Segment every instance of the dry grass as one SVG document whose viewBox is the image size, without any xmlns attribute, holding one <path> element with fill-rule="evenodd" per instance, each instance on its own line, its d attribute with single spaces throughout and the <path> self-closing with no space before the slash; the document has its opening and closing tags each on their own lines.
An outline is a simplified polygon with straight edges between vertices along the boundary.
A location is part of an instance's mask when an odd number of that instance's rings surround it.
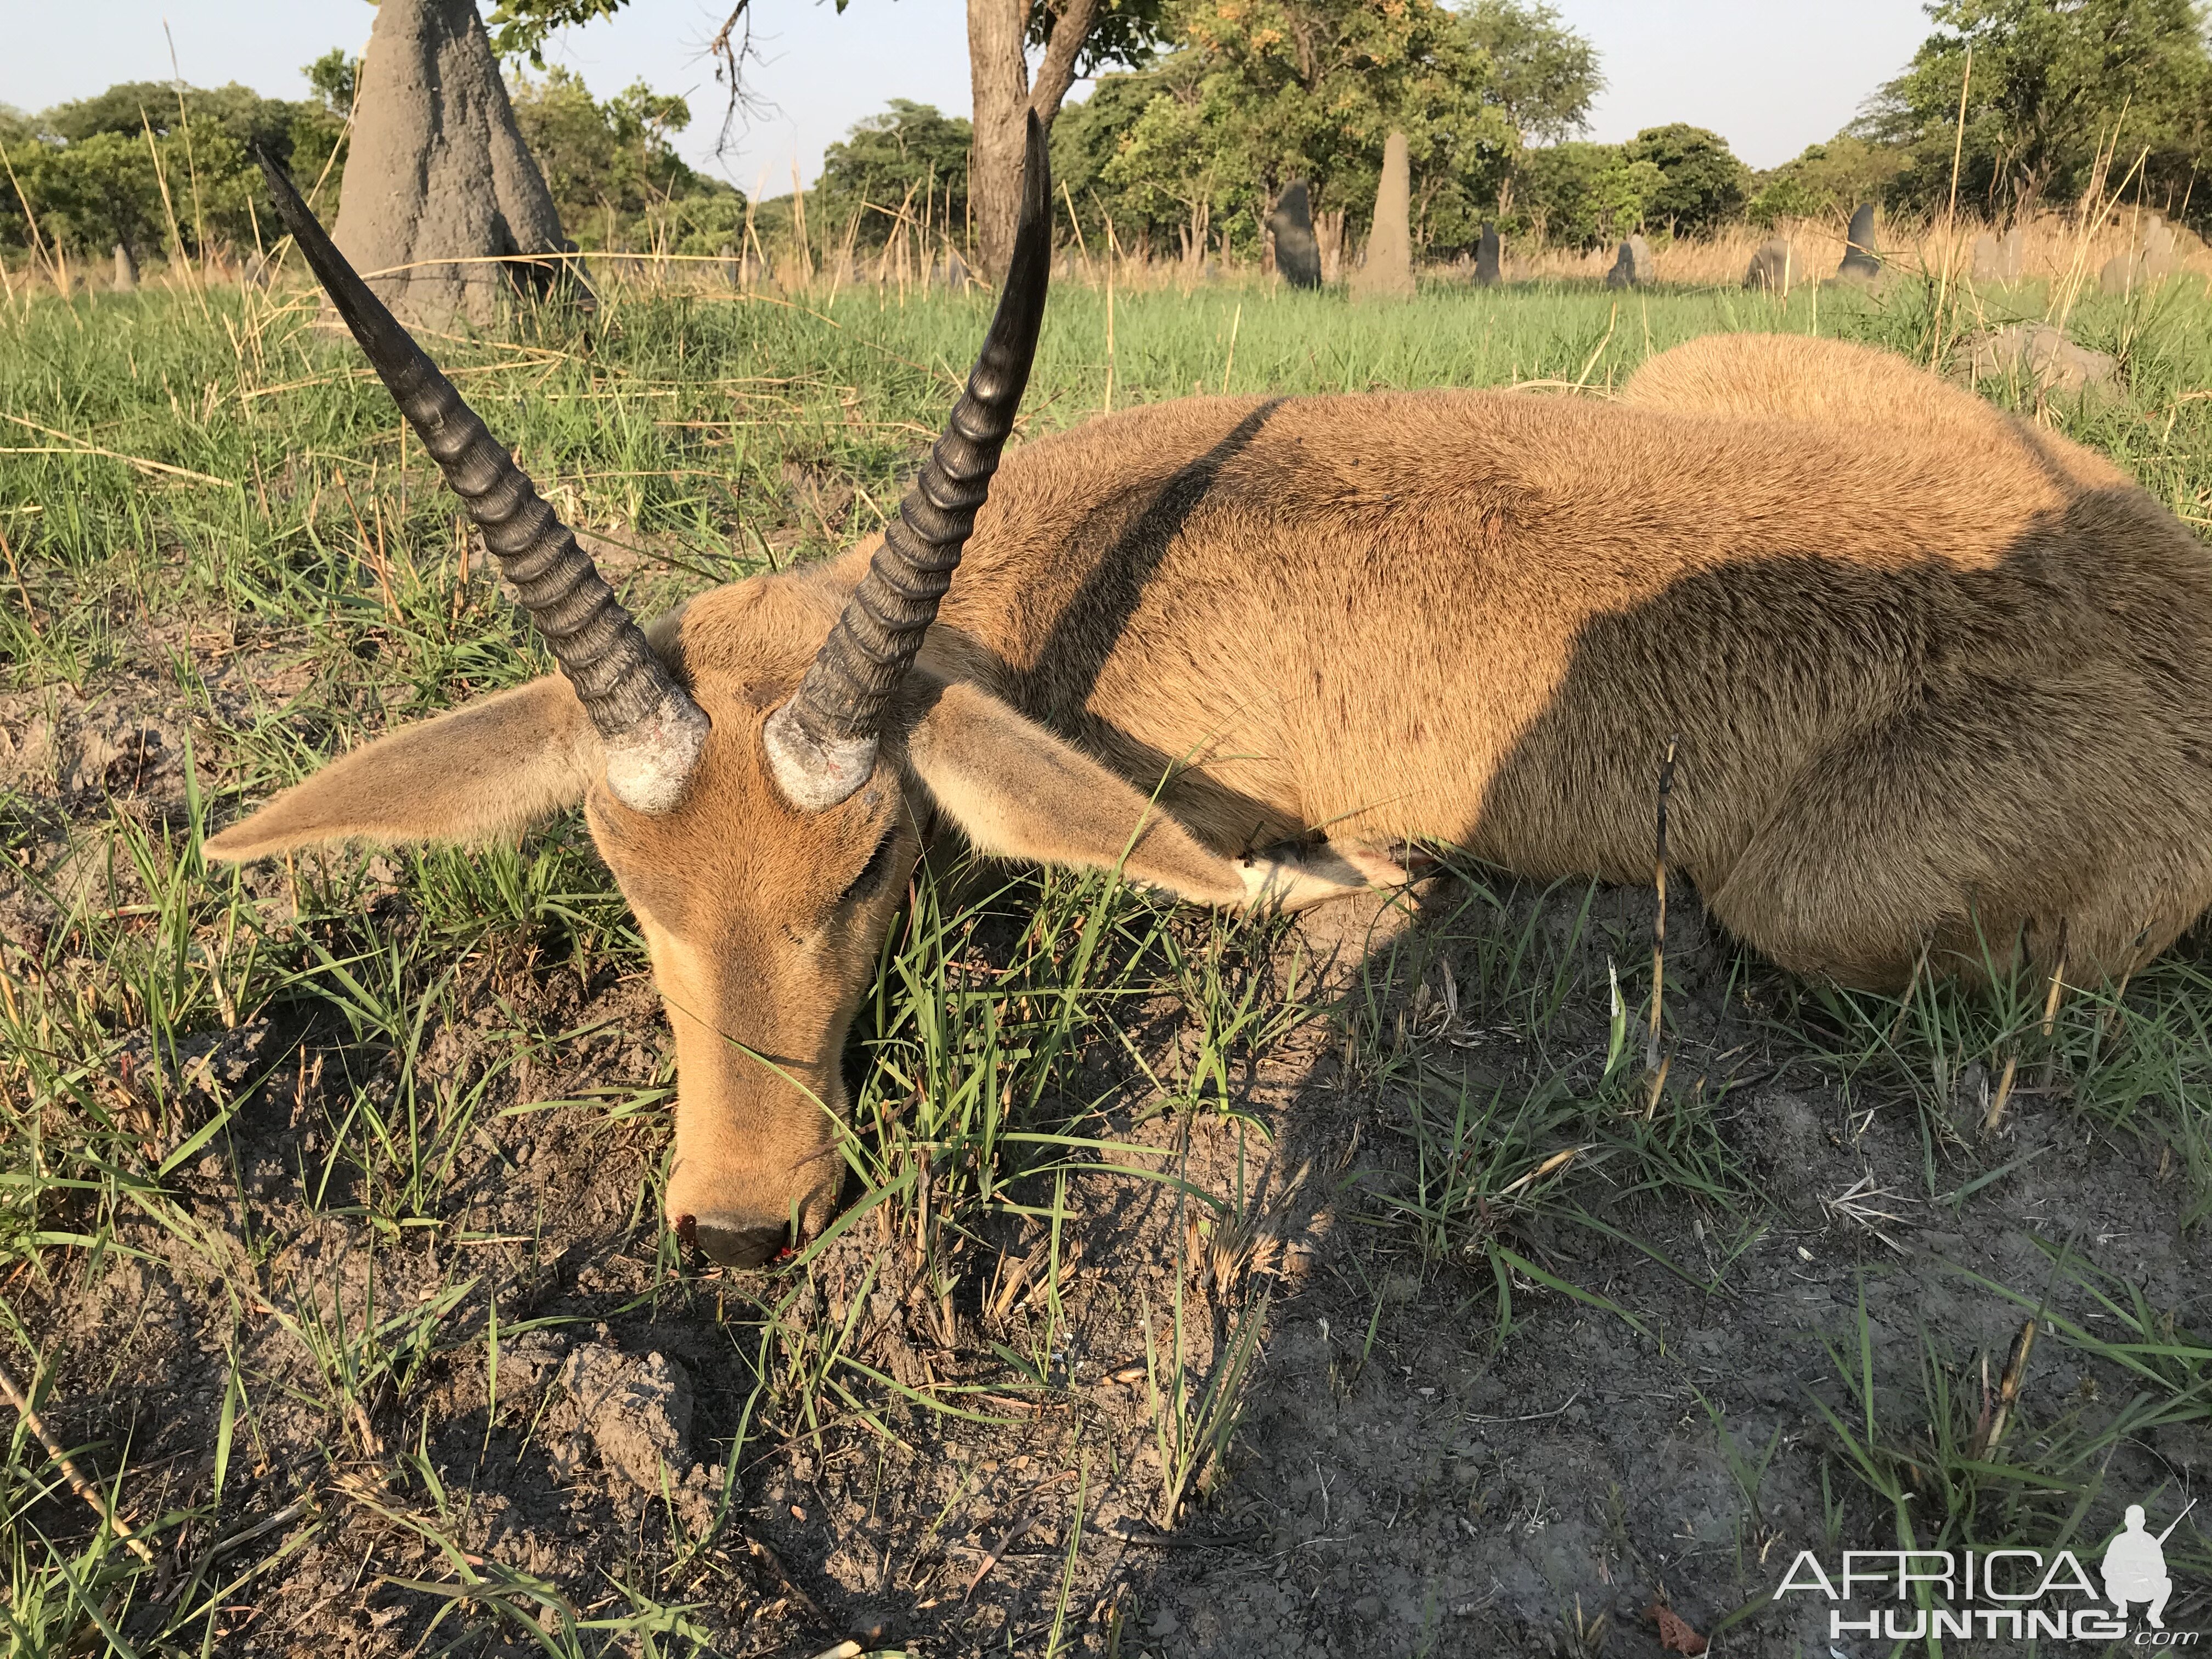
<svg viewBox="0 0 2212 1659">
<path fill-rule="evenodd" d="M 833 306 L 841 295 L 861 291 L 897 306 L 919 303 L 945 290 L 943 262 L 927 267 L 910 249 L 820 258 L 809 281 L 785 284 L 759 260 L 645 251 L 592 253 L 585 262 L 595 289 L 632 299 L 677 294 L 744 295 L 812 307 Z M 1754 252 L 1772 237 L 1789 240 L 1807 281 L 1833 274 L 1846 248 L 1847 221 L 1841 216 L 1787 219 L 1768 230 L 1739 221 L 1712 237 L 1656 241 L 1658 284 L 1670 289 L 1740 287 Z M 2140 249 L 2148 210 L 2117 205 L 2094 211 L 2087 224 L 2075 212 L 2044 213 L 2023 226 L 2024 284 L 2062 285 L 2092 292 L 2106 260 Z M 1282 287 L 1273 272 L 1239 260 L 1199 269 L 1179 258 L 1115 252 L 1085 244 L 1064 248 L 1056 281 L 1103 291 L 1109 284 L 1128 293 L 1189 292 L 1203 285 Z M 1883 218 L 1876 252 L 1896 270 L 1961 280 L 1971 271 L 1974 239 L 1995 228 L 1976 218 Z M 1508 239 L 1503 259 L 1507 283 L 1601 283 L 1614 260 L 1612 245 L 1591 250 Z M 249 267 L 220 253 L 199 265 L 149 266 L 139 276 L 140 288 L 191 292 L 242 284 Z M 57 286 L 54 268 L 34 259 L 12 272 L 0 261 L 5 297 L 12 307 Z M 60 268 L 71 294 L 106 291 L 112 286 L 105 264 L 76 263 Z M 2212 293 L 2212 252 L 2199 243 L 2183 259 L 2179 277 Z M 1467 260 L 1432 263 L 1431 275 L 1449 281 L 1471 269 Z M 773 269 L 788 271 L 790 260 L 778 258 Z"/>
<path fill-rule="evenodd" d="M 1786 238 L 1796 252 L 1796 266 L 1811 278 L 1833 274 L 1846 246 L 1846 223 L 1842 218 L 1786 220 L 1771 232 L 1741 222 L 1713 237 L 1662 243 L 1656 249 L 1659 281 L 1668 286 L 1734 286 L 1741 283 L 1754 252 L 1771 237 Z M 2069 215 L 2042 215 L 2023 227 L 2024 283 L 2061 283 L 2084 272 L 2089 287 L 2107 258 L 2139 248 L 2146 215 L 2130 207 L 2100 219 L 2085 230 Z M 1877 251 L 1885 260 L 1908 271 L 1961 275 L 1971 271 L 1973 240 L 1992 228 L 1978 221 L 1961 219 L 1953 223 L 1884 221 L 1879 227 Z M 1509 281 L 1601 281 L 1613 260 L 1611 247 L 1585 252 L 1556 246 L 1524 251 L 1508 246 L 1506 265 Z M 2183 264 L 2184 277 L 2212 284 L 2212 254 L 2199 247 Z"/>
</svg>

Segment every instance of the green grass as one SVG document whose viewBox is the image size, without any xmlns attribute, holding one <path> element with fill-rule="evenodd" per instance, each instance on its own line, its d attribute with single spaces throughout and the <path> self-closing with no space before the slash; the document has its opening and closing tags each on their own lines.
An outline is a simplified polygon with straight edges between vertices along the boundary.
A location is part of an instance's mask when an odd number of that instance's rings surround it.
<svg viewBox="0 0 2212 1659">
<path fill-rule="evenodd" d="M 1109 1191 L 1170 1195 L 1179 1269 L 1169 1299 L 1132 1298 L 1166 1528 L 1227 1468 L 1267 1295 L 1242 1272 L 1266 1218 L 1114 1128 L 1106 1070 L 1150 1077 L 1158 1113 L 1244 1117 L 1241 1085 L 1320 1005 L 1267 931 L 1174 910 L 1100 878 L 923 875 L 856 1028 L 862 1079 L 844 1150 L 866 1196 L 778 1274 L 704 1282 L 685 1275 L 658 1221 L 669 1065 L 549 1103 L 517 1078 L 603 1036 L 543 994 L 555 980 L 604 988 L 645 973 L 642 945 L 574 822 L 478 854 L 329 855 L 255 875 L 204 863 L 205 827 L 387 726 L 545 671 L 544 656 L 480 565 L 463 574 L 453 507 L 350 346 L 313 331 L 305 299 L 151 292 L 17 306 L 0 326 L 0 447 L 88 453 L 0 455 L 0 684 L 21 715 L 104 697 L 158 711 L 183 744 L 170 807 L 36 777 L 0 796 L 0 849 L 41 919 L 0 944 L 0 1355 L 25 1383 L 97 1376 L 57 1350 L 53 1316 L 123 1264 L 187 1264 L 217 1290 L 204 1337 L 227 1353 L 210 1481 L 142 1472 L 128 1443 L 88 1449 L 114 1509 L 172 1558 L 157 1577 L 91 1518 L 20 1423 L 0 1476 L 0 1613 L 16 1650 L 59 1654 L 103 1633 L 123 1651 L 216 1651 L 228 1618 L 342 1510 L 428 1547 L 410 1583 L 441 1601 L 425 1651 L 477 1631 L 559 1653 L 684 1651 L 703 1640 L 693 1609 L 733 1572 L 670 1510 L 666 1538 L 611 1546 L 598 1610 L 460 1543 L 466 1508 L 424 1450 L 434 1378 L 464 1357 L 498 1358 L 532 1322 L 518 1277 L 499 1279 L 449 1195 L 469 1150 L 574 1121 L 644 1169 L 628 1224 L 655 1265 L 638 1298 L 689 1310 L 747 1376 L 714 1523 L 722 1525 L 746 1436 L 814 1444 L 850 1425 L 890 1449 L 1071 1393 L 1060 1364 L 1066 1218 Z M 1571 1229 L 1714 1298 L 1767 1221 L 1722 1089 L 1674 1084 L 1656 1112 L 1643 1061 L 1649 943 L 1596 936 L 1584 888 L 1542 896 L 1469 876 L 1461 909 L 1392 948 L 1332 1036 L 1350 1082 L 1404 1103 L 1388 1131 L 1408 1174 L 1362 1213 L 1432 1273 L 1465 1275 L 1503 1346 L 1534 1297 L 1569 1301 L 1664 1348 L 1655 1316 L 1547 1259 L 1531 1232 Z M 845 544 L 878 525 L 946 407 L 987 316 L 981 299 L 848 294 L 805 305 L 614 290 L 593 329 L 432 343 L 474 404 L 577 523 L 628 550 L 620 580 L 635 609 Z M 1902 1002 L 1761 982 L 1763 1035 L 1856 1100 L 1911 1111 L 1923 1140 L 1922 1200 L 1961 1210 L 2007 1177 L 1963 1079 L 2004 1072 L 2099 1136 L 2144 1147 L 2197 1224 L 2212 1212 L 2212 979 L 2186 950 L 2114 992 L 2069 998 L 2047 1034 L 2038 984 L 1977 1000 L 1927 983 Z M 1114 297 L 1114 403 L 1221 391 L 1300 392 L 1547 381 L 1602 392 L 1652 352 L 1712 330 L 1814 327 L 1812 295 L 1433 291 L 1397 310 L 1235 285 Z M 2069 1290 L 2045 1334 L 2134 1379 L 2126 1399 L 2032 1410 L 1995 1455 L 1957 1356 L 1931 1336 L 1909 1374 L 1880 1376 L 1866 1327 L 1833 1344 L 1836 1383 L 1819 1406 L 1834 1479 L 1922 1545 L 2079 1521 L 2101 1455 L 2148 1424 L 2209 1420 L 2204 1341 L 2103 1273 L 2081 1249 L 2053 1268 Z M 2130 400 L 2052 415 L 2201 525 L 2212 514 L 2212 308 L 2172 290 L 2152 303 L 2086 303 L 2076 332 L 2128 355 Z M 365 1273 L 320 1281 L 241 1202 L 218 1218 L 185 1184 L 210 1157 L 249 1180 L 234 1127 L 309 1078 L 326 1103 L 291 1147 L 308 1211 L 363 1251 Z M 1109 389 L 1105 295 L 1070 283 L 1054 296 L 1027 410 L 1035 433 L 1099 410 Z M 260 1517 L 229 1493 L 281 1410 L 323 1424 L 322 1459 L 275 1482 L 303 1506 L 252 1565 L 233 1571 L 230 1540 Z M 963 1363 L 942 1376 L 892 1376 L 863 1353 L 864 1314 L 879 1289 L 925 1310 Z M 1923 356 L 1943 317 L 1908 287 L 1882 301 L 1826 295 L 1817 326 Z M 1435 1043 L 1438 1024 L 1514 1033 L 1510 1062 L 1471 1070 Z M 193 1076 L 192 1060 L 237 1030 L 266 1034 L 237 1077 Z M 1774 1448 L 1738 1442 L 1714 1416 L 1753 1511 Z M 380 1267 L 428 1253 L 436 1280 L 395 1306 Z M 1695 1216 L 1697 1261 L 1645 1237 L 1650 1217 Z M 1181 1270 L 1201 1254 L 1216 1264 L 1212 1341 Z M 471 1069 L 435 1060 L 442 1033 L 482 1035 Z M 1079 1539 L 1072 1534 L 1049 1643 L 1060 1648 Z"/>
</svg>

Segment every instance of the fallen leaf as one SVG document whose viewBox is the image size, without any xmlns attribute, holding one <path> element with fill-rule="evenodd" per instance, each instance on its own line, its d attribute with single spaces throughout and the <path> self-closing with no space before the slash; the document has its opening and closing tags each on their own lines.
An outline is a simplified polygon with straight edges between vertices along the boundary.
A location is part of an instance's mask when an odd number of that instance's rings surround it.
<svg viewBox="0 0 2212 1659">
<path fill-rule="evenodd" d="M 1662 1650 L 1692 1656 L 1704 1655 L 1709 1644 L 1692 1626 L 1662 1602 L 1655 1601 L 1646 1612 L 1658 1625 Z"/>
</svg>

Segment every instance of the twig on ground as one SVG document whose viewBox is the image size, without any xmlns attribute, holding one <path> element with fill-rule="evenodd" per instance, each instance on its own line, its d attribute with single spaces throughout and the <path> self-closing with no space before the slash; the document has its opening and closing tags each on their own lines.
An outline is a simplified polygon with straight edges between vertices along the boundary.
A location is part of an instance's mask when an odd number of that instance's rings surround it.
<svg viewBox="0 0 2212 1659">
<path fill-rule="evenodd" d="M 3 532 L 0 532 L 0 555 L 4 556 L 24 608 L 27 620 L 34 637 L 43 638 L 35 608 L 22 577 L 11 546 Z"/>
<path fill-rule="evenodd" d="M 1996 1400 L 1978 1449 L 1979 1455 L 1986 1458 L 2000 1443 L 2024 1379 L 2025 1370 L 2039 1328 L 2038 1319 L 2033 1316 L 2024 1322 L 2014 1341 L 2005 1369 L 2000 1379 Z"/>
<path fill-rule="evenodd" d="M 55 1463 L 77 1496 L 94 1509 L 106 1526 L 149 1565 L 155 1564 L 152 1551 L 112 1510 L 48 1431 L 27 1396 L 4 1366 L 0 1366 L 0 1389 Z"/>
<path fill-rule="evenodd" d="M 2058 1004 L 2063 993 L 2067 956 L 2066 922 L 2062 917 L 2058 930 L 2057 958 L 2049 982 L 2040 1032 L 2046 1042 L 2054 1030 Z M 1984 1116 L 1982 1127 L 1984 1135 L 1992 1134 L 2000 1127 L 2013 1091 L 2018 1063 L 2017 1048 L 2007 1058 L 2000 1080 Z"/>
<path fill-rule="evenodd" d="M 965 1602 L 1011 1547 L 1026 1535 L 1035 1524 L 1036 1500 L 1044 1492 L 1063 1481 L 1075 1478 L 1075 1471 L 1063 1471 L 1041 1483 L 1030 1492 L 1023 1512 L 1000 1539 L 996 1547 L 988 1551 L 963 1592 L 962 1599 Z"/>
<path fill-rule="evenodd" d="M 821 1607 L 796 1580 L 773 1550 L 757 1538 L 749 1538 L 747 1541 L 751 1553 L 766 1565 L 785 1589 L 817 1621 L 826 1624 L 831 1623 Z"/>
<path fill-rule="evenodd" d="M 1929 958 L 1930 942 L 1924 939 L 1901 995 L 1898 1012 L 1887 1035 L 1886 1042 L 1893 1048 L 1901 1034 Z"/>
<path fill-rule="evenodd" d="M 1024 1537 L 1034 1524 L 1034 1510 L 1024 1513 L 1002 1536 L 995 1547 L 988 1551 L 963 1592 L 963 1601 L 972 1597 L 974 1591 L 1012 1546 Z"/>
<path fill-rule="evenodd" d="M 207 1558 L 210 1561 L 282 1528 L 313 1509 L 312 1493 L 287 1505 L 258 1522 L 220 1538 L 208 1550 Z"/>
</svg>

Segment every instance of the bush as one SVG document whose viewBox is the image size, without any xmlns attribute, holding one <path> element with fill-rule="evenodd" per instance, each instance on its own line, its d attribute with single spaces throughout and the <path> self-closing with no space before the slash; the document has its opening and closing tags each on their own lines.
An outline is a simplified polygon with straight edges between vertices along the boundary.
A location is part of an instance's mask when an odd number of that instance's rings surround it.
<svg viewBox="0 0 2212 1659">
<path fill-rule="evenodd" d="M 1796 158 L 1757 178 L 1755 190 L 1746 207 L 1747 216 L 1761 228 L 1770 228 L 1784 218 L 1805 217 L 1844 220 L 1862 202 L 1882 199 L 1889 185 L 1905 167 L 1907 157 L 1901 150 L 1845 133 L 1826 143 L 1810 146 Z"/>
<path fill-rule="evenodd" d="M 1645 222 L 1649 204 L 1665 185 L 1665 177 L 1655 161 L 1631 158 L 1622 146 L 1572 141 L 1525 151 L 1514 183 L 1518 224 L 1547 241 L 1587 249 L 1623 239 Z"/>
<path fill-rule="evenodd" d="M 1662 182 L 1645 202 L 1644 213 L 1651 223 L 1669 225 L 1677 235 L 1703 235 L 1740 216 L 1746 200 L 1751 172 L 1730 150 L 1724 138 L 1707 130 L 1680 123 L 1644 130 L 1622 148 L 1629 162 L 1649 161 L 1659 169 Z"/>
<path fill-rule="evenodd" d="M 856 123 L 845 140 L 826 148 L 819 186 L 826 220 L 842 227 L 856 213 L 860 216 L 856 240 L 860 246 L 877 248 L 885 241 L 902 204 L 917 222 L 924 216 L 927 195 L 932 224 L 951 226 L 958 242 L 968 210 L 968 167 L 973 123 L 963 118 L 946 116 L 930 105 L 895 98 L 884 112 Z"/>
</svg>

